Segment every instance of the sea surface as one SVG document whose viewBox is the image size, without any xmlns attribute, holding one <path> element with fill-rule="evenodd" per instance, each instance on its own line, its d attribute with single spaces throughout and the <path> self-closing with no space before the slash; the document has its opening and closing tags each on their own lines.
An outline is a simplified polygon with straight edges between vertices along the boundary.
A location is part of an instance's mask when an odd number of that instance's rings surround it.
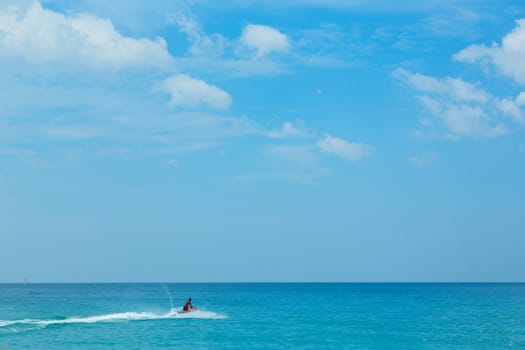
<svg viewBox="0 0 525 350">
<path fill-rule="evenodd" d="M 156 284 L 0 284 L 0 350 L 25 349 L 489 349 L 525 349 L 525 284 L 411 284 L 379 283 L 375 284 L 347 283 L 227 283 L 221 284 L 193 283 L 160 283 Z M 189 296 L 200 311 L 183 315 L 177 311 Z"/>
</svg>

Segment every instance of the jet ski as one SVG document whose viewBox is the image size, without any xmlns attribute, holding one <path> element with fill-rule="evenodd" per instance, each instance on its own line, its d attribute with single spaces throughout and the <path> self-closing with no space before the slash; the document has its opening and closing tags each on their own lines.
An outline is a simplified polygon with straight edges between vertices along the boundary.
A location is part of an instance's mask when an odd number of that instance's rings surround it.
<svg viewBox="0 0 525 350">
<path fill-rule="evenodd" d="M 196 307 L 192 307 L 194 308 L 191 308 L 187 310 L 182 310 L 177 313 L 190 313 L 195 311 L 199 309 Z"/>
</svg>

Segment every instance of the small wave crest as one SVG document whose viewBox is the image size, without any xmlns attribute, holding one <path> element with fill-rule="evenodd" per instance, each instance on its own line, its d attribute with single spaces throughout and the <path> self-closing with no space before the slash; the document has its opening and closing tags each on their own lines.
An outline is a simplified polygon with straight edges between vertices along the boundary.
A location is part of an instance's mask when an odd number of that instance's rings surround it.
<svg viewBox="0 0 525 350">
<path fill-rule="evenodd" d="M 122 322 L 148 320 L 156 320 L 177 318 L 212 319 L 222 319 L 227 318 L 226 316 L 210 311 L 197 310 L 189 313 L 183 313 L 177 310 L 173 309 L 165 314 L 159 314 L 147 312 L 131 312 L 113 313 L 101 315 L 84 317 L 73 317 L 61 319 L 31 319 L 9 320 L 0 320 L 0 328 L 6 328 L 14 326 L 26 325 L 31 326 L 45 327 L 51 325 L 74 324 L 109 322 Z"/>
</svg>

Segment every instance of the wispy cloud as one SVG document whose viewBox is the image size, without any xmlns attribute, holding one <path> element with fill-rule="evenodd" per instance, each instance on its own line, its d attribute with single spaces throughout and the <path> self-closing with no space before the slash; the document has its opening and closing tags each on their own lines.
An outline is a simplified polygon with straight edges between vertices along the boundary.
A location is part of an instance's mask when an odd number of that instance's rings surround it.
<svg viewBox="0 0 525 350">
<path fill-rule="evenodd" d="M 426 93 L 444 96 L 459 102 L 472 102 L 485 103 L 488 99 L 488 94 L 482 89 L 478 88 L 471 84 L 461 79 L 448 77 L 440 79 L 417 73 L 412 73 L 402 68 L 398 68 L 393 73 L 394 76 L 410 85 L 419 91 Z"/>
<path fill-rule="evenodd" d="M 295 50 L 293 57 L 295 61 L 302 65 L 329 68 L 345 68 L 355 66 L 359 55 L 366 51 L 360 43 L 361 38 L 357 38 L 351 30 L 345 30 L 338 25 L 333 23 L 324 23 L 315 28 L 309 28 L 295 31 L 289 34 L 293 41 Z"/>
<path fill-rule="evenodd" d="M 75 118 L 68 118 L 59 121 L 52 118 L 38 118 L 20 128 L 16 120 L 7 119 L 0 126 L 0 138 L 5 146 L 22 142 L 29 145 L 62 144 L 85 144 L 87 152 L 92 152 L 100 156 L 128 156 L 135 154 L 176 154 L 200 152 L 228 144 L 241 137 L 263 135 L 263 130 L 255 121 L 246 117 L 232 117 L 200 112 L 182 112 L 157 115 L 140 115 L 136 117 L 129 117 L 125 123 L 107 118 L 92 118 L 90 122 L 80 124 L 74 121 Z M 14 156 L 13 148 L 9 147 L 9 155 Z M 6 147 L 3 154 L 8 152 Z M 19 150 L 18 156 L 22 156 Z"/>
<path fill-rule="evenodd" d="M 417 73 L 413 73 L 403 69 L 394 70 L 393 76 L 415 89 L 420 94 L 418 97 L 427 113 L 431 116 L 430 120 L 439 120 L 447 131 L 444 136 L 454 139 L 462 137 L 493 137 L 502 135 L 507 133 L 512 122 L 516 123 L 525 124 L 525 91 L 519 92 L 516 97 L 500 97 L 492 95 L 482 88 L 458 78 L 436 78 Z M 470 63 L 480 62 L 485 69 L 493 67 L 502 74 L 510 77 L 520 84 L 525 84 L 525 19 L 521 19 L 516 22 L 516 27 L 502 39 L 501 44 L 493 43 L 490 47 L 485 45 L 471 45 L 453 55 L 453 59 L 463 62 Z M 435 124 L 429 122 L 424 127 Z"/>
<path fill-rule="evenodd" d="M 313 130 L 309 129 L 305 126 L 303 121 L 299 120 L 294 122 L 288 121 L 284 122 L 280 129 L 270 131 L 267 133 L 268 137 L 273 138 L 303 138 L 314 137 L 317 133 Z"/>
<path fill-rule="evenodd" d="M 32 150 L 20 148 L 12 148 L 2 147 L 4 148 L 0 148 L 0 155 L 21 158 L 31 158 L 35 156 L 37 154 Z"/>
<path fill-rule="evenodd" d="M 112 131 L 106 130 L 102 125 L 86 124 L 65 124 L 61 125 L 45 125 L 40 128 L 39 133 L 42 137 L 57 140 L 88 140 L 98 138 L 103 138 L 110 135 Z"/>
<path fill-rule="evenodd" d="M 493 137 L 505 134 L 508 128 L 499 117 L 503 114 L 511 114 L 516 118 L 517 111 L 509 105 L 516 101 L 509 101 L 492 96 L 483 89 L 461 79 L 446 77 L 440 79 L 417 73 L 413 73 L 403 69 L 394 70 L 393 76 L 407 84 L 421 94 L 418 98 L 432 120 L 439 120 L 446 131 L 443 136 L 454 139 L 462 137 Z M 434 124 L 424 117 L 422 126 L 428 126 Z"/>
<path fill-rule="evenodd" d="M 445 6 L 440 6 L 433 11 L 429 11 L 430 15 L 422 20 L 417 26 L 425 32 L 438 37 L 476 37 L 477 27 L 482 21 L 483 16 L 474 10 L 459 6 L 459 4 L 442 4 Z"/>
<path fill-rule="evenodd" d="M 50 163 L 37 157 L 37 153 L 31 149 L 16 147 L 0 147 L 0 158 L 5 157 L 13 159 L 21 163 L 26 164 L 32 166 L 42 167 L 46 167 L 50 165 Z"/>
<path fill-rule="evenodd" d="M 409 161 L 414 164 L 418 166 L 425 166 L 433 164 L 437 159 L 437 155 L 435 153 L 431 152 L 427 152 L 427 153 L 421 155 L 417 155 L 409 157 Z"/>
<path fill-rule="evenodd" d="M 465 137 L 493 137 L 502 135 L 507 132 L 507 128 L 502 122 L 495 122 L 481 105 L 457 104 L 453 102 L 436 100 L 426 96 L 422 96 L 421 100 L 427 111 L 431 113 L 434 117 L 441 119 L 448 131 L 447 136 L 454 138 Z"/>
<path fill-rule="evenodd" d="M 188 52 L 193 56 L 197 56 L 218 57 L 222 55 L 227 47 L 232 45 L 226 37 L 218 33 L 206 34 L 202 24 L 195 18 L 180 11 L 176 12 L 171 12 L 166 14 L 166 20 L 168 24 L 174 24 L 178 26 L 179 30 L 185 34 L 191 43 L 191 46 Z"/>
<path fill-rule="evenodd" d="M 344 159 L 355 162 L 360 160 L 365 157 L 373 154 L 373 147 L 367 144 L 354 142 L 348 142 L 342 138 L 334 137 L 328 134 L 323 138 L 316 143 L 320 150 L 326 153 L 333 154 Z"/>
<path fill-rule="evenodd" d="M 207 33 L 204 27 L 193 14 L 182 11 L 166 14 L 166 19 L 168 23 L 176 26 L 188 39 L 190 46 L 185 55 L 176 58 L 176 63 L 179 68 L 195 71 L 202 71 L 241 76 L 263 75 L 284 73 L 288 71 L 285 64 L 272 58 L 270 54 L 276 52 L 285 53 L 289 48 L 289 43 L 287 37 L 277 29 L 269 26 L 249 24 L 245 26 L 239 37 L 229 38 L 219 33 Z"/>
</svg>

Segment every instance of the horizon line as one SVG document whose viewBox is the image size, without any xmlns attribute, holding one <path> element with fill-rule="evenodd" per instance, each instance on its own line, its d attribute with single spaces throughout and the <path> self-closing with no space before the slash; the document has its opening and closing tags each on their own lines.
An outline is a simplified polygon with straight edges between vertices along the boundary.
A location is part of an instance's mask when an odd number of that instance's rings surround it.
<svg viewBox="0 0 525 350">
<path fill-rule="evenodd" d="M 67 281 L 42 281 L 32 282 L 28 281 L 16 282 L 4 282 L 0 281 L 0 285 L 17 284 L 23 285 L 40 284 L 525 284 L 525 281 L 180 281 L 176 282 L 172 281 Z"/>
</svg>

